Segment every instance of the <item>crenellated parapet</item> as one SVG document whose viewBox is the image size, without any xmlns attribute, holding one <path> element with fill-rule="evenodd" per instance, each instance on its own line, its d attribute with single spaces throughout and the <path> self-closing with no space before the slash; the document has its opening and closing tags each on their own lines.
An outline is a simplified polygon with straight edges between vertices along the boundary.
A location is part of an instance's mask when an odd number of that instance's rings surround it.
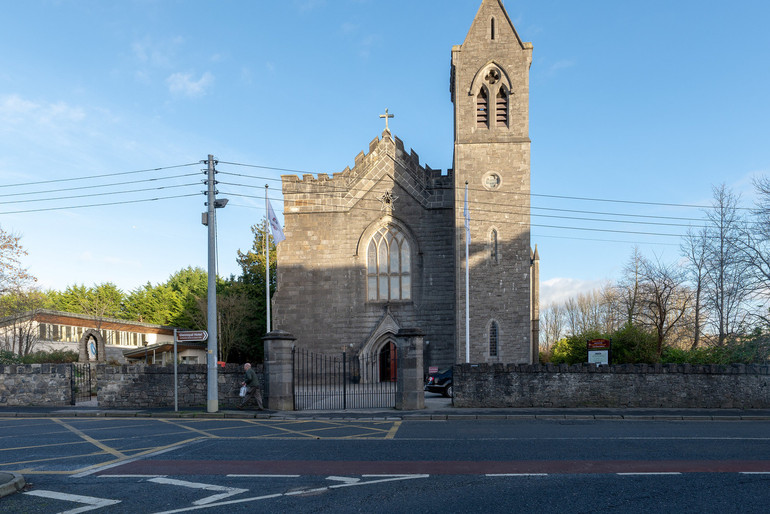
<svg viewBox="0 0 770 514">
<path fill-rule="evenodd" d="M 365 197 L 381 182 L 392 182 L 414 198 L 426 209 L 451 208 L 453 200 L 453 173 L 450 169 L 445 173 L 420 164 L 419 156 L 414 150 L 406 151 L 403 141 L 396 137 L 387 130 L 382 133 L 382 137 L 375 137 L 369 144 L 368 152 L 361 151 L 355 158 L 353 168 L 347 167 L 342 171 L 331 176 L 325 173 L 316 175 L 304 174 L 301 179 L 295 175 L 282 175 L 282 184 L 285 214 L 316 212 L 341 212 L 348 211 Z"/>
</svg>

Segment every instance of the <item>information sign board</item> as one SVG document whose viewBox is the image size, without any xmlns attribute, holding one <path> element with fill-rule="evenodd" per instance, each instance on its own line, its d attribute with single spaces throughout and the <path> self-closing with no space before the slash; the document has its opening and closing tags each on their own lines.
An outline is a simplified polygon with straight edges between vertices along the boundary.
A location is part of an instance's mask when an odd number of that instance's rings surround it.
<svg viewBox="0 0 770 514">
<path fill-rule="evenodd" d="M 611 341 L 606 339 L 595 339 L 587 341 L 588 359 L 588 363 L 603 364 L 610 364 Z"/>
<path fill-rule="evenodd" d="M 206 341 L 208 338 L 208 333 L 203 330 L 199 330 L 195 331 L 177 331 L 176 334 L 177 341 L 182 342 L 197 342 Z"/>
</svg>

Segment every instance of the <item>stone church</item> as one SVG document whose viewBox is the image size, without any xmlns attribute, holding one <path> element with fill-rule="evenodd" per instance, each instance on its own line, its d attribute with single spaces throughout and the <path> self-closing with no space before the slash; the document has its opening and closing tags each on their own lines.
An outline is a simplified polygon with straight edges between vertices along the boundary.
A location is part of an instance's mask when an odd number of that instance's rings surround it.
<svg viewBox="0 0 770 514">
<path fill-rule="evenodd" d="M 352 356 L 375 353 L 393 355 L 395 335 L 401 328 L 417 328 L 425 334 L 424 365 L 442 368 L 466 361 L 466 351 L 471 363 L 530 363 L 538 360 L 538 256 L 530 244 L 529 70 L 532 60 L 532 44 L 521 40 L 500 0 L 483 0 L 463 44 L 452 48 L 450 82 L 451 100 L 454 106 L 454 168 L 443 172 L 421 164 L 415 151 L 406 152 L 404 143 L 387 129 L 355 157 L 354 166 L 339 173 L 282 177 L 286 240 L 278 245 L 277 290 L 273 299 L 274 328 L 295 334 L 298 346 L 322 353 L 348 352 Z M 468 339 L 471 346 L 466 350 L 466 188 L 470 239 L 468 266 Z"/>
</svg>

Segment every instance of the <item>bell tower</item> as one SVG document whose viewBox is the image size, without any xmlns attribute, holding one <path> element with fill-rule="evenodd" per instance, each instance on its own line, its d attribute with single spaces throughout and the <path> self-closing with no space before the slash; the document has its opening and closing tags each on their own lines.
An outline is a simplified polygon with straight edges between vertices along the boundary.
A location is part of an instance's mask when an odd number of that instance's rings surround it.
<svg viewBox="0 0 770 514">
<path fill-rule="evenodd" d="M 532 252 L 530 242 L 530 150 L 529 127 L 529 71 L 532 60 L 533 45 L 521 40 L 500 0 L 483 0 L 463 44 L 452 48 L 450 89 L 454 110 L 454 173 L 456 321 L 456 362 L 466 362 L 466 284 L 470 285 L 467 309 L 470 363 L 537 363 L 537 341 L 533 341 L 533 296 L 538 285 L 531 282 Z M 466 189 L 470 234 L 468 278 L 466 283 L 466 232 L 464 216 Z"/>
</svg>

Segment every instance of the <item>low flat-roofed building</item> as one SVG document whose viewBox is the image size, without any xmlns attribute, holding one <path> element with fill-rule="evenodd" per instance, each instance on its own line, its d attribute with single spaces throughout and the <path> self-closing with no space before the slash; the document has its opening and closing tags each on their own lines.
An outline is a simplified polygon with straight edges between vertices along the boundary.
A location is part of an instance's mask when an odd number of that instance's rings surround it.
<svg viewBox="0 0 770 514">
<path fill-rule="evenodd" d="M 0 319 L 0 348 L 17 353 L 32 351 L 73 350 L 79 353 L 81 361 L 114 361 L 125 363 L 129 360 L 138 360 L 151 364 L 171 364 L 173 360 L 174 327 L 140 322 L 43 309 L 39 309 Z M 190 363 L 205 363 L 206 346 L 194 343 L 183 343 L 178 345 L 179 362 Z M 166 355 L 166 347 L 171 347 L 171 353 Z"/>
</svg>

